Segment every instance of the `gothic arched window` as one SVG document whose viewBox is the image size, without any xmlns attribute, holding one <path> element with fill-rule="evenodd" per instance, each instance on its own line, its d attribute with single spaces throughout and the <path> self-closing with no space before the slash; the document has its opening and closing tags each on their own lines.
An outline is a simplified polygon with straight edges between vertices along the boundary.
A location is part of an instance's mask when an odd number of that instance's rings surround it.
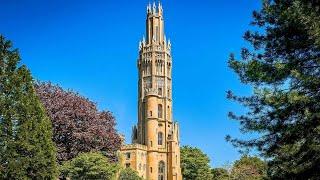
<svg viewBox="0 0 320 180">
<path fill-rule="evenodd" d="M 159 165 L 158 174 L 159 172 L 158 176 L 158 180 L 165 180 L 165 163 L 162 161 L 159 162 Z"/>
<path fill-rule="evenodd" d="M 163 145 L 163 134 L 164 133 L 160 132 L 158 134 L 158 145 Z"/>
<path fill-rule="evenodd" d="M 162 118 L 163 110 L 163 108 L 161 104 L 159 104 L 158 107 L 158 118 Z"/>
</svg>

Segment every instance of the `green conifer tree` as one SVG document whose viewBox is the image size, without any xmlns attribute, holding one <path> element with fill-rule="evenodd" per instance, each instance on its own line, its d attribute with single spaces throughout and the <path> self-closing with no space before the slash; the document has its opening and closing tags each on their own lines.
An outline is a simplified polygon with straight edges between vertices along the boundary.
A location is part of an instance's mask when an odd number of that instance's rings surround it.
<svg viewBox="0 0 320 180">
<path fill-rule="evenodd" d="M 11 42 L 7 40 L 0 34 L 0 130 L 0 179 L 55 179 L 57 175 L 56 156 L 56 150 L 52 138 L 51 122 L 46 115 L 45 111 L 36 94 L 33 85 L 33 80 L 29 71 L 25 66 L 19 66 L 20 58 L 18 51 L 12 48 Z"/>
<path fill-rule="evenodd" d="M 245 32 L 244 38 L 251 44 L 253 48 L 243 48 L 240 61 L 232 54 L 228 65 L 239 75 L 242 83 L 248 84 L 254 87 L 253 95 L 248 97 L 238 97 L 230 91 L 227 97 L 236 101 L 248 108 L 248 112 L 243 115 L 229 114 L 230 118 L 240 121 L 242 132 L 253 133 L 260 136 L 248 140 L 234 139 L 227 137 L 233 144 L 241 148 L 256 148 L 268 161 L 268 175 L 273 179 L 319 179 L 320 175 L 320 63 L 320 0 L 264 0 L 262 9 L 253 13 L 254 17 L 253 23 L 259 30 Z"/>
</svg>

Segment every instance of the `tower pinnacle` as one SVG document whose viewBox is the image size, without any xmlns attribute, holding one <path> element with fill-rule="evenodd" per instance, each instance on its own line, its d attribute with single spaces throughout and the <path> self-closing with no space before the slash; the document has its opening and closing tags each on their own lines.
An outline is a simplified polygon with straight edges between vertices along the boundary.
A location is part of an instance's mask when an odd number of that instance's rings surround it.
<svg viewBox="0 0 320 180">
<path fill-rule="evenodd" d="M 155 2 L 153 2 L 153 13 L 156 14 L 157 12 L 157 10 Z"/>
<path fill-rule="evenodd" d="M 159 0 L 158 7 L 158 12 L 162 14 L 163 11 L 161 2 Z"/>
</svg>

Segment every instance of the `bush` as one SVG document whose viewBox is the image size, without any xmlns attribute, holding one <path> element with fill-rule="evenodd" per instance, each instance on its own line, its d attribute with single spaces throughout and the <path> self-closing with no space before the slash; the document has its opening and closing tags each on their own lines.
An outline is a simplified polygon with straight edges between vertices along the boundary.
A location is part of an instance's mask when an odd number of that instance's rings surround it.
<svg viewBox="0 0 320 180">
<path fill-rule="evenodd" d="M 116 174 L 119 169 L 118 165 L 113 163 L 109 162 L 108 158 L 103 155 L 104 154 L 93 152 L 89 152 L 91 153 L 83 153 L 79 155 L 75 158 L 71 160 L 66 162 L 61 166 L 60 171 L 61 169 L 61 174 L 63 177 L 67 177 L 71 179 L 81 180 L 88 179 L 104 179 L 106 180 L 115 179 Z"/>
<path fill-rule="evenodd" d="M 137 172 L 130 168 L 125 168 L 127 169 L 123 169 L 120 173 L 119 180 L 142 180 L 141 176 L 140 178 Z"/>
</svg>

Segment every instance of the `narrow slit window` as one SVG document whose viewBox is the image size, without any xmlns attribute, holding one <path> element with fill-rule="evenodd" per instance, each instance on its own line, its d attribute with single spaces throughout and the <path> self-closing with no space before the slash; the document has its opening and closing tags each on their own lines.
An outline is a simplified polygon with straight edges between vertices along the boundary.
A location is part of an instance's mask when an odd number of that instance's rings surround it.
<svg viewBox="0 0 320 180">
<path fill-rule="evenodd" d="M 156 26 L 156 41 L 159 41 L 159 26 Z"/>
<path fill-rule="evenodd" d="M 161 96 L 162 96 L 162 88 L 158 88 L 158 95 Z"/>
<path fill-rule="evenodd" d="M 158 118 L 162 118 L 163 112 L 163 108 L 161 104 L 159 104 L 158 107 Z"/>
<path fill-rule="evenodd" d="M 158 145 L 163 145 L 163 134 L 164 133 L 160 132 L 158 134 Z"/>
</svg>

